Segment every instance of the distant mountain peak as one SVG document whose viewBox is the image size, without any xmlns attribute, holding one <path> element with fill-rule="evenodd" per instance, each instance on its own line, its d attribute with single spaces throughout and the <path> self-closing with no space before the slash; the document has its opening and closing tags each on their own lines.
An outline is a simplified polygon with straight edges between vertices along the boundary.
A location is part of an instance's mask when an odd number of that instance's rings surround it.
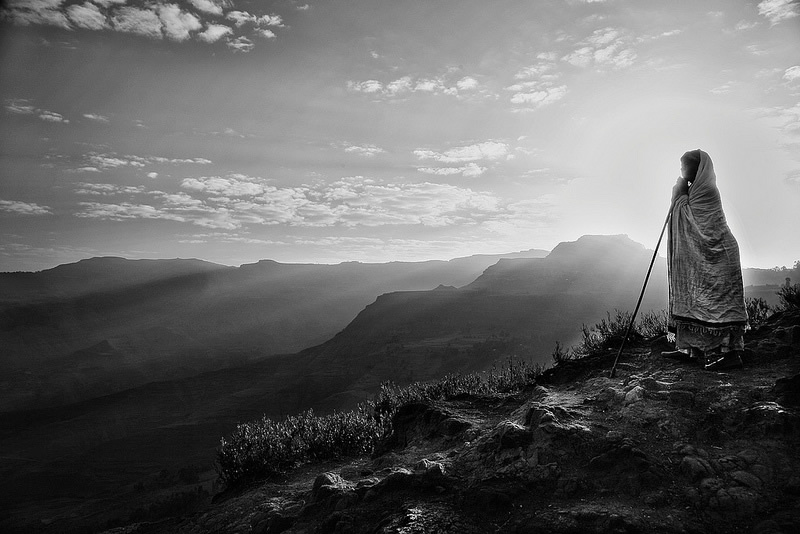
<svg viewBox="0 0 800 534">
<path fill-rule="evenodd" d="M 641 254 L 646 251 L 644 245 L 632 240 L 625 233 L 616 235 L 584 235 L 575 241 L 559 243 L 547 257 L 547 261 L 563 261 L 578 262 L 613 256 L 617 258 Z"/>
</svg>

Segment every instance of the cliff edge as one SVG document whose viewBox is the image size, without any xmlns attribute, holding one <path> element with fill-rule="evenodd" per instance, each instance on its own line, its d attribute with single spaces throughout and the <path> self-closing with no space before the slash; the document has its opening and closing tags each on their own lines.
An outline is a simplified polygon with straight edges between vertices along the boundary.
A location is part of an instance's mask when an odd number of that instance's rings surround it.
<svg viewBox="0 0 800 534">
<path fill-rule="evenodd" d="M 718 373 L 659 357 L 667 342 L 663 338 L 637 341 L 623 352 L 615 379 L 608 376 L 616 352 L 613 348 L 578 360 L 565 360 L 538 376 L 535 383 L 513 394 L 493 396 L 460 395 L 446 400 L 406 404 L 394 415 L 393 432 L 374 455 L 354 460 L 302 466 L 283 480 L 265 482 L 219 494 L 209 507 L 183 519 L 124 527 L 108 532 L 373 533 L 635 533 L 787 533 L 800 531 L 800 348 L 800 311 L 795 309 L 774 314 L 764 325 L 747 333 L 743 368 Z"/>
</svg>

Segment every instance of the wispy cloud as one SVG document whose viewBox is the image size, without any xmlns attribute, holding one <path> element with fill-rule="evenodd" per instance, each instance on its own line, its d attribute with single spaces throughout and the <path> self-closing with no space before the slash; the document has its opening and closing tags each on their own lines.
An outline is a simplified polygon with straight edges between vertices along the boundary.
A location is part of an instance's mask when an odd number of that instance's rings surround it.
<svg viewBox="0 0 800 534">
<path fill-rule="evenodd" d="M 593 65 L 597 67 L 610 67 L 614 69 L 620 69 L 632 66 L 638 56 L 631 46 L 633 40 L 625 32 L 616 28 L 606 27 L 595 31 L 585 39 L 577 43 L 578 48 L 562 57 L 564 61 L 581 68 L 586 68 Z"/>
<path fill-rule="evenodd" d="M 123 194 L 140 194 L 146 192 L 143 186 L 122 186 L 114 184 L 104 183 L 92 183 L 80 182 L 76 184 L 75 193 L 80 195 L 103 196 L 107 196 Z"/>
<path fill-rule="evenodd" d="M 211 160 L 203 158 L 169 158 L 161 156 L 150 156 L 120 155 L 113 153 L 103 153 L 91 152 L 83 156 L 84 162 L 84 166 L 74 169 L 74 171 L 81 172 L 97 172 L 101 169 L 111 169 L 125 167 L 143 168 L 152 165 L 177 165 L 181 164 L 202 165 L 212 164 Z"/>
<path fill-rule="evenodd" d="M 728 82 L 726 83 L 711 89 L 710 90 L 711 93 L 717 95 L 725 94 L 730 92 L 733 86 L 733 82 Z"/>
<path fill-rule="evenodd" d="M 105 116 L 97 114 L 93 114 L 89 113 L 87 114 L 83 114 L 83 117 L 93 121 L 102 123 L 106 123 L 110 122 L 109 118 Z"/>
<path fill-rule="evenodd" d="M 38 204 L 19 201 L 7 200 L 0 200 L 0 211 L 17 215 L 44 215 L 51 214 L 51 208 L 47 206 L 43 206 Z"/>
<path fill-rule="evenodd" d="M 54 112 L 45 110 L 40 110 L 38 115 L 40 119 L 47 122 L 60 123 L 68 123 L 71 122 L 59 113 Z"/>
<path fill-rule="evenodd" d="M 800 14 L 800 8 L 796 0 L 763 0 L 758 5 L 758 13 L 770 21 L 771 25 L 775 25 L 783 21 L 796 17 Z"/>
<path fill-rule="evenodd" d="M 5 109 L 11 113 L 25 115 L 32 114 L 36 113 L 36 108 L 30 104 L 28 100 L 22 99 L 10 99 L 5 101 Z"/>
<path fill-rule="evenodd" d="M 254 225 L 272 225 L 281 224 L 300 227 L 340 226 L 349 227 L 372 227 L 390 225 L 414 225 L 431 226 L 468 225 L 492 217 L 495 212 L 503 210 L 501 200 L 493 194 L 447 184 L 421 183 L 391 183 L 360 176 L 346 178 L 332 182 L 290 187 L 277 187 L 255 177 L 234 174 L 221 177 L 207 177 L 182 180 L 180 192 L 147 191 L 139 187 L 126 187 L 107 184 L 76 184 L 76 194 L 107 197 L 105 202 L 81 202 L 78 217 L 111 220 L 142 219 L 164 219 L 217 229 L 234 229 Z M 126 196 L 124 200 L 114 197 Z"/>
<path fill-rule="evenodd" d="M 465 76 L 456 69 L 449 69 L 444 74 L 430 77 L 415 77 L 406 75 L 385 83 L 374 79 L 347 82 L 347 89 L 351 92 L 368 94 L 376 98 L 386 99 L 405 98 L 413 94 L 426 94 L 434 96 L 443 95 L 453 97 L 461 100 L 493 96 L 489 91 L 482 89 L 478 80 L 472 76 Z"/>
<path fill-rule="evenodd" d="M 386 152 L 384 149 L 372 144 L 354 145 L 347 143 L 344 146 L 344 150 L 346 153 L 350 153 L 369 158 L 375 157 L 376 155 L 381 154 Z"/>
<path fill-rule="evenodd" d="M 479 176 L 485 173 L 487 169 L 486 167 L 482 167 L 472 161 L 463 166 L 457 167 L 423 167 L 417 168 L 418 171 L 427 174 L 442 176 L 447 176 L 459 174 L 465 177 L 474 177 Z"/>
<path fill-rule="evenodd" d="M 567 86 L 559 82 L 560 76 L 556 69 L 555 55 L 551 53 L 542 53 L 537 56 L 538 61 L 534 64 L 521 69 L 514 75 L 515 83 L 505 88 L 513 93 L 509 101 L 515 106 L 514 111 L 533 111 L 561 100 L 567 93 Z"/>
<path fill-rule="evenodd" d="M 800 79 L 800 65 L 796 65 L 786 69 L 783 75 L 783 79 L 789 82 L 794 82 Z"/>
<path fill-rule="evenodd" d="M 482 175 L 487 171 L 487 167 L 481 165 L 477 162 L 488 162 L 514 158 L 507 143 L 496 141 L 487 141 L 480 143 L 451 148 L 441 152 L 428 149 L 418 149 L 413 152 L 416 157 L 421 160 L 432 160 L 449 165 L 438 167 L 432 167 L 426 166 L 417 168 L 418 172 L 440 176 L 461 175 L 465 177 L 474 177 Z"/>
<path fill-rule="evenodd" d="M 127 202 L 117 204 L 90 202 L 81 202 L 82 210 L 75 214 L 79 217 L 86 218 L 119 221 L 130 219 L 163 219 L 184 222 L 185 217 L 159 209 L 153 206 L 144 204 L 134 204 Z"/>
<path fill-rule="evenodd" d="M 263 194 L 266 190 L 266 184 L 258 183 L 257 179 L 240 174 L 233 174 L 226 177 L 221 177 L 217 176 L 213 177 L 187 178 L 182 181 L 181 188 L 228 197 L 254 196 Z"/>
<path fill-rule="evenodd" d="M 34 115 L 46 122 L 68 124 L 70 121 L 59 113 L 39 108 L 32 105 L 30 101 L 26 99 L 7 99 L 4 106 L 7 111 L 13 114 L 20 115 Z"/>
<path fill-rule="evenodd" d="M 235 39 L 226 41 L 227 46 L 237 52 L 241 52 L 245 53 L 250 51 L 256 46 L 251 40 L 244 36 L 240 36 Z"/>
<path fill-rule="evenodd" d="M 487 141 L 485 142 L 452 148 L 441 152 L 425 149 L 416 149 L 413 154 L 422 160 L 426 159 L 430 159 L 445 163 L 459 163 L 472 162 L 482 160 L 492 160 L 505 159 L 509 154 L 509 147 L 506 143 L 497 141 Z"/>
</svg>

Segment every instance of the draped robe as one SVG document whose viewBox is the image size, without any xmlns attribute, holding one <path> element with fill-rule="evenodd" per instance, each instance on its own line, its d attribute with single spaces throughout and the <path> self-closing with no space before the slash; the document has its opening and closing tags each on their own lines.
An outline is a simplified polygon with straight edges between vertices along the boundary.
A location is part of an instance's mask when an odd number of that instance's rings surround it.
<svg viewBox="0 0 800 534">
<path fill-rule="evenodd" d="M 667 247 L 669 278 L 669 327 L 677 336 L 677 348 L 695 347 L 707 352 L 721 346 L 723 350 L 743 348 L 743 333 L 747 319 L 738 244 L 728 226 L 723 211 L 712 162 L 707 153 L 700 151 L 701 158 L 695 179 L 686 194 L 679 195 L 674 201 L 670 221 Z"/>
</svg>

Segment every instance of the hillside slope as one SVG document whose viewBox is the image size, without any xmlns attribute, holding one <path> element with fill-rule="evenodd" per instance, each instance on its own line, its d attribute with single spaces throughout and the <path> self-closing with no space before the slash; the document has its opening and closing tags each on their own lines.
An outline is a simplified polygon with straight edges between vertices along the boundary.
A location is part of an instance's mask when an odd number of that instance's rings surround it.
<svg viewBox="0 0 800 534">
<path fill-rule="evenodd" d="M 114 393 L 155 381 L 185 378 L 207 371 L 238 366 L 265 356 L 294 352 L 323 342 L 345 327 L 359 311 L 381 294 L 390 291 L 431 289 L 440 284 L 464 285 L 474 280 L 485 268 L 504 257 L 542 257 L 546 251 L 534 250 L 503 255 L 472 256 L 448 261 L 398 262 L 380 264 L 344 263 L 336 265 L 284 264 L 267 260 L 234 268 L 193 260 L 128 260 L 120 258 L 94 258 L 35 273 L 0 273 L 0 412 L 55 407 Z"/>
<path fill-rule="evenodd" d="M 800 440 L 800 314 L 797 310 L 774 314 L 767 324 L 747 335 L 744 369 L 716 373 L 657 356 L 665 341 L 653 340 L 626 348 L 616 378 L 608 377 L 614 351 L 560 364 L 541 375 L 536 385 L 518 393 L 493 397 L 462 396 L 441 401 L 407 405 L 395 415 L 394 432 L 377 455 L 355 461 L 304 466 L 284 481 L 267 482 L 218 495 L 214 503 L 190 516 L 153 524 L 137 523 L 108 533 L 205 533 L 209 532 L 318 533 L 552 533 L 654 532 L 659 533 L 787 533 L 800 531 L 800 458 L 796 453 Z"/>
</svg>

